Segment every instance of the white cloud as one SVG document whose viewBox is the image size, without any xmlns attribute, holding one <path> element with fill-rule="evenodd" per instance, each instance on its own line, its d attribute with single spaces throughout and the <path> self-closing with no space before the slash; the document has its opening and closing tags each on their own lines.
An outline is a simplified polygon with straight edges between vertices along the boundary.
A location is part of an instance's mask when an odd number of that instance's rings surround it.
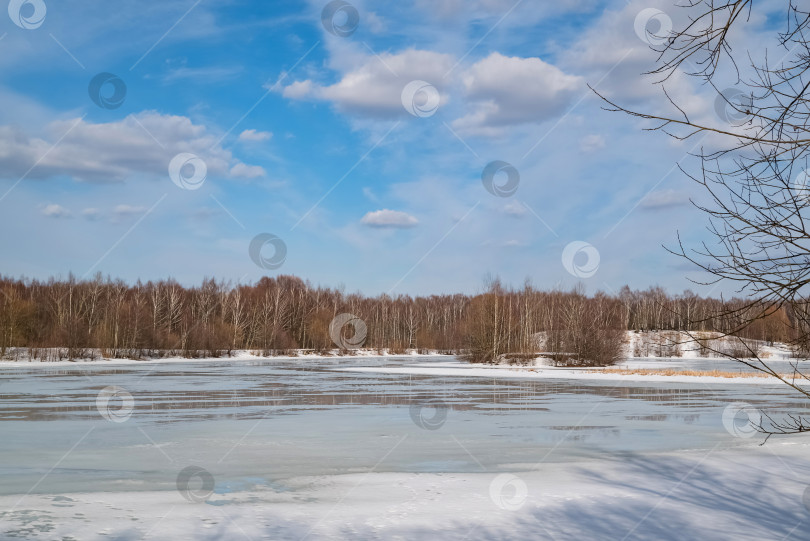
<svg viewBox="0 0 810 541">
<path fill-rule="evenodd" d="M 101 211 L 96 208 L 84 208 L 81 213 L 83 217 L 89 220 L 95 220 L 101 217 Z"/>
<path fill-rule="evenodd" d="M 67 209 L 57 204 L 47 204 L 41 211 L 42 214 L 48 217 L 55 218 L 68 218 L 72 217 L 72 213 Z"/>
<path fill-rule="evenodd" d="M 230 170 L 230 176 L 234 178 L 240 178 L 249 179 L 260 178 L 266 176 L 266 171 L 260 166 L 251 166 L 240 162 L 233 166 Z"/>
<path fill-rule="evenodd" d="M 90 221 L 95 221 L 104 218 L 108 219 L 111 223 L 116 223 L 131 216 L 139 216 L 144 214 L 148 210 L 145 206 L 125 204 L 113 205 L 107 212 L 95 207 L 86 208 L 81 211 L 81 216 Z"/>
<path fill-rule="evenodd" d="M 361 219 L 361 223 L 368 226 L 378 228 L 406 228 L 415 227 L 420 222 L 414 217 L 404 212 L 385 209 L 369 212 Z"/>
<path fill-rule="evenodd" d="M 503 207 L 503 211 L 507 214 L 514 217 L 521 217 L 527 213 L 526 207 L 522 204 L 515 201 L 511 201 Z"/>
<path fill-rule="evenodd" d="M 584 81 L 581 77 L 570 75 L 538 58 L 507 57 L 495 52 L 468 69 L 462 77 L 467 98 L 472 104 L 472 111 L 453 122 L 453 126 L 462 131 L 494 135 L 506 126 L 534 122 L 540 122 L 561 114 L 570 103 L 574 95 L 584 90 Z"/>
<path fill-rule="evenodd" d="M 42 137 L 31 137 L 18 128 L 10 126 L 0 126 L 0 168 L 7 177 L 18 177 L 30 170 L 27 177 L 40 179 L 58 176 L 68 176 L 80 181 L 119 182 L 135 177 L 150 176 L 168 179 L 168 165 L 173 157 L 182 151 L 195 154 L 205 161 L 209 175 L 226 175 L 233 160 L 231 152 L 219 146 L 216 136 L 207 132 L 205 126 L 195 124 L 187 117 L 161 114 L 154 112 L 143 112 L 114 122 L 94 124 L 81 119 L 55 121 L 46 126 Z"/>
<path fill-rule="evenodd" d="M 186 66 L 170 69 L 163 78 L 164 82 L 172 82 L 180 80 L 193 80 L 206 83 L 216 82 L 235 78 L 243 69 L 241 66 L 225 66 L 190 68 Z"/>
<path fill-rule="evenodd" d="M 411 81 L 420 80 L 433 85 L 438 91 L 440 109 L 450 101 L 451 92 L 457 91 L 462 117 L 453 121 L 453 127 L 464 132 L 482 135 L 498 135 L 507 126 L 543 121 L 561 114 L 570 103 L 575 93 L 584 91 L 584 78 L 568 74 L 539 58 L 507 57 L 496 52 L 477 62 L 465 71 L 456 68 L 456 58 L 451 55 L 425 50 L 409 49 L 395 54 L 363 55 L 355 56 L 353 62 L 340 62 L 340 78 L 335 84 L 325 85 L 310 79 L 295 81 L 283 88 L 282 93 L 288 99 L 325 101 L 333 104 L 339 111 L 375 117 L 397 116 L 407 114 L 403 105 L 402 91 Z"/>
<path fill-rule="evenodd" d="M 378 14 L 374 12 L 369 11 L 364 13 L 362 23 L 364 27 L 374 34 L 380 34 L 387 30 L 387 21 Z"/>
<path fill-rule="evenodd" d="M 315 94 L 314 87 L 314 83 L 310 80 L 306 80 L 302 81 L 295 81 L 283 89 L 282 94 L 284 97 L 292 99 L 305 99 L 314 94 Z"/>
<path fill-rule="evenodd" d="M 598 134 L 589 134 L 580 140 L 580 148 L 582 152 L 589 153 L 594 152 L 605 147 L 606 146 L 606 142 L 603 136 Z"/>
<path fill-rule="evenodd" d="M 142 214 L 147 211 L 147 208 L 142 206 L 136 206 L 125 204 L 121 204 L 114 207 L 112 212 L 115 217 L 121 218 L 133 215 Z"/>
<path fill-rule="evenodd" d="M 261 142 L 266 141 L 272 138 L 273 134 L 270 132 L 262 131 L 258 131 L 254 129 L 247 129 L 242 132 L 238 137 L 239 141 L 246 142 Z"/>
<path fill-rule="evenodd" d="M 688 10 L 675 7 L 672 2 L 661 0 L 630 0 L 619 9 L 609 9 L 582 33 L 579 39 L 563 53 L 560 61 L 562 66 L 570 66 L 585 75 L 599 93 L 625 106 L 637 107 L 643 103 L 646 109 L 656 104 L 652 112 L 665 112 L 680 117 L 680 113 L 671 105 L 662 91 L 662 75 L 645 75 L 657 65 L 659 53 L 652 49 L 635 31 L 636 18 L 644 16 L 644 11 L 653 8 L 663 12 L 662 21 L 671 21 L 676 28 L 689 24 L 686 18 Z M 676 70 L 663 84 L 667 92 L 692 119 L 704 120 L 707 113 L 711 114 L 711 101 L 700 96 L 701 88 L 695 84 L 695 78 L 687 76 L 680 70 Z M 702 92 L 714 95 L 710 86 L 706 85 Z M 651 22 L 650 31 L 654 31 L 655 25 Z M 687 69 L 696 69 L 687 62 Z"/>
<path fill-rule="evenodd" d="M 663 190 L 649 193 L 642 201 L 639 206 L 645 209 L 656 209 L 679 206 L 685 205 L 689 203 L 689 198 L 686 194 L 672 190 Z"/>
<path fill-rule="evenodd" d="M 335 105 L 338 109 L 373 116 L 390 116 L 406 114 L 402 104 L 402 91 L 408 83 L 414 80 L 423 80 L 437 87 L 442 97 L 441 104 L 447 101 L 446 95 L 442 91 L 442 81 L 455 62 L 452 56 L 431 51 L 409 49 L 397 54 L 383 53 L 378 56 L 367 56 L 362 58 L 361 62 L 345 72 L 337 83 L 325 87 L 310 80 L 297 81 L 283 88 L 283 96 L 292 99 L 310 99 L 327 101 Z"/>
<path fill-rule="evenodd" d="M 415 0 L 415 6 L 433 18 L 454 23 L 465 28 L 473 21 L 480 21 L 490 17 L 493 23 L 502 18 L 504 13 L 510 12 L 521 4 L 512 0 Z M 537 2 L 529 4 L 523 4 L 523 9 L 518 9 L 503 21 L 502 25 L 523 26 L 535 24 L 539 21 L 547 19 L 551 14 L 566 13 L 572 11 L 590 10 L 598 5 L 595 0 L 557 0 L 553 2 Z"/>
</svg>

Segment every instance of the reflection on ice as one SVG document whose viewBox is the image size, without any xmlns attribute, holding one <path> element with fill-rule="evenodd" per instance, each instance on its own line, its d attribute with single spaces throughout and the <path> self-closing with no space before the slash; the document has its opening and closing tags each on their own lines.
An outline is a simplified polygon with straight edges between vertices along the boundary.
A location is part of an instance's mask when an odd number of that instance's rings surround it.
<svg viewBox="0 0 810 541">
<path fill-rule="evenodd" d="M 506 464 L 568 461 L 619 453 L 708 448 L 718 443 L 741 446 L 722 429 L 721 417 L 724 405 L 739 400 L 774 410 L 798 408 L 800 403 L 786 388 L 738 386 L 727 388 L 697 384 L 642 384 L 564 380 L 493 379 L 342 372 L 333 369 L 347 366 L 404 366 L 413 359 L 357 359 L 224 361 L 218 360 L 178 363 L 136 363 L 116 366 L 84 365 L 71 368 L 13 367 L 0 374 L 0 422 L 5 437 L 0 444 L 0 456 L 5 480 L 0 492 L 26 491 L 86 431 L 81 453 L 70 454 L 35 490 L 39 491 L 166 488 L 173 482 L 178 464 L 203 464 L 223 482 L 240 482 L 248 476 L 271 483 L 292 475 L 311 475 L 369 471 L 400 437 L 405 440 L 381 467 L 392 472 L 497 471 Z M 98 395 L 108 388 L 122 389 L 133 398 L 130 404 L 109 402 L 112 413 L 105 416 L 98 411 Z M 119 406 L 133 408 L 125 422 L 110 422 Z"/>
<path fill-rule="evenodd" d="M 341 371 L 347 367 L 402 368 L 416 361 L 406 358 L 231 360 L 63 366 L 9 366 L 0 371 L 0 473 L 3 534 L 33 538 L 68 532 L 94 538 L 112 535 L 139 538 L 161 523 L 161 537 L 207 539 L 235 537 L 234 517 L 256 536 L 302 537 L 311 534 L 309 523 L 316 523 L 313 538 L 329 538 L 350 522 L 360 538 L 376 538 L 376 526 L 411 537 L 441 529 L 446 538 L 483 539 L 496 533 L 503 520 L 515 537 L 537 538 L 536 508 L 542 517 L 570 510 L 552 503 L 594 494 L 591 508 L 613 509 L 616 490 L 628 492 L 622 508 L 628 521 L 649 511 L 644 497 L 633 503 L 647 484 L 656 495 L 677 480 L 668 479 L 713 453 L 763 453 L 756 438 L 735 438 L 723 428 L 722 415 L 728 404 L 744 402 L 769 412 L 797 411 L 804 406 L 789 390 L 780 386 L 683 384 L 616 381 L 415 375 L 403 373 Z M 486 528 L 459 527 L 451 517 L 486 516 Z M 597 525 L 573 521 L 584 537 L 594 537 Z M 686 462 L 667 471 L 660 466 L 682 456 Z M 447 358 L 427 359 L 428 366 L 447 366 Z M 735 476 L 717 480 L 753 488 Z M 694 496 L 698 509 L 705 494 L 697 487 Z M 724 461 L 716 459 L 711 471 L 718 475 Z M 500 513 L 522 513 L 520 522 Z M 339 507 L 340 519 L 328 518 Z M 624 486 L 630 475 L 639 479 Z"/>
</svg>

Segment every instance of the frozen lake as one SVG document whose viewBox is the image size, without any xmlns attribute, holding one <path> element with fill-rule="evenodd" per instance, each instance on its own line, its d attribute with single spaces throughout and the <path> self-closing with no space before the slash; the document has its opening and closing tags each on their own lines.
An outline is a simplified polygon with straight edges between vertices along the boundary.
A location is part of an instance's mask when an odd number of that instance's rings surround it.
<svg viewBox="0 0 810 541">
<path fill-rule="evenodd" d="M 77 538 L 163 538 L 154 527 L 158 517 L 138 498 L 160 499 L 163 512 L 177 505 L 176 518 L 161 518 L 163 528 L 188 520 L 214 538 L 228 535 L 225 520 L 206 525 L 204 519 L 214 508 L 231 509 L 229 516 L 265 508 L 269 514 L 289 522 L 275 530 L 260 521 L 241 525 L 248 539 L 274 531 L 273 538 L 329 537 L 345 524 L 332 518 L 317 524 L 323 502 L 342 503 L 342 480 L 352 479 L 345 492 L 356 486 L 373 487 L 363 493 L 386 508 L 352 509 L 351 535 L 383 538 L 409 523 L 407 513 L 394 521 L 375 516 L 429 489 L 416 479 L 445 479 L 445 511 L 469 498 L 500 513 L 528 511 L 532 502 L 521 511 L 491 504 L 492 478 L 506 473 L 527 480 L 600 464 L 631 464 L 638 460 L 667 463 L 669 456 L 697 456 L 725 452 L 744 458 L 784 448 L 778 443 L 759 448 L 762 438 L 734 438 L 722 425 L 724 407 L 742 401 L 766 412 L 804 412 L 802 400 L 785 386 L 576 381 L 434 376 L 342 371 L 348 367 L 385 367 L 448 362 L 448 357 L 365 358 L 224 360 L 0 366 L 0 493 L 6 511 L 0 519 L 0 536 L 45 539 L 82 532 Z M 520 538 L 534 530 L 535 538 L 566 539 L 564 524 L 542 530 L 522 529 L 505 518 L 497 527 L 502 538 Z M 178 474 L 190 466 L 206 472 L 191 479 L 200 502 L 190 501 L 177 492 Z M 118 518 L 99 512 L 119 500 L 137 503 Z M 413 518 L 432 527 L 430 512 L 411 510 Z M 804 518 L 800 496 L 791 495 L 797 518 Z M 179 536 L 199 537 L 190 526 L 180 530 Z M 646 525 L 628 535 L 650 535 Z M 115 387 L 106 406 L 103 390 Z M 425 536 L 397 530 L 406 539 Z M 76 494 L 94 495 L 81 505 Z M 521 484 L 510 495 L 520 500 Z M 618 532 L 605 538 L 622 539 L 625 532 Z M 672 360 L 667 364 L 688 365 L 688 361 Z M 293 505 L 285 516 L 280 505 Z"/>
</svg>

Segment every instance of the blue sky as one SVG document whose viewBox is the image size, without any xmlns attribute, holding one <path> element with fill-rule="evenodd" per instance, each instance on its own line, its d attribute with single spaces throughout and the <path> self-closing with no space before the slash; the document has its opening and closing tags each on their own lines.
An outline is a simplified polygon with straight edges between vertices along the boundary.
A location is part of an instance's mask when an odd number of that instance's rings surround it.
<svg viewBox="0 0 810 541">
<path fill-rule="evenodd" d="M 0 212 L 2 270 L 5 275 L 36 277 L 103 274 L 134 281 L 172 277 L 190 285 L 209 275 L 247 283 L 267 274 L 295 274 L 316 283 L 369 293 L 416 294 L 478 291 L 487 272 L 519 286 L 528 277 L 537 287 L 569 287 L 581 280 L 590 291 L 653 286 L 709 292 L 686 281 L 688 267 L 661 247 L 675 244 L 677 231 L 689 243 L 705 238 L 705 219 L 687 201 L 702 194 L 676 168 L 698 140 L 679 143 L 659 134 L 643 133 L 639 122 L 604 110 L 585 84 L 630 106 L 654 111 L 664 107 L 660 86 L 641 75 L 656 59 L 638 29 L 684 17 L 668 2 L 452 0 L 334 4 L 338 28 L 354 10 L 360 23 L 343 37 L 321 20 L 326 2 L 78 2 L 67 4 L 39 0 L 21 5 L 22 19 L 2 18 L 0 30 Z M 696 117 L 717 125 L 716 92 L 677 74 L 666 87 Z M 247 252 L 252 239 L 263 232 L 278 236 L 288 249 L 278 268 L 260 268 Z M 90 98 L 89 83 L 99 73 L 113 74 L 127 90 L 121 106 L 103 108 Z M 509 163 L 520 176 L 512 195 L 484 188 L 481 171 L 494 160 Z M 169 165 L 177 154 L 192 155 L 205 164 L 205 178 L 193 189 L 171 180 Z M 767 21 L 754 16 L 746 31 L 761 32 Z M 109 97 L 114 87 L 109 83 L 100 91 Z M 492 184 L 503 188 L 505 171 Z M 272 245 L 261 254 L 273 260 Z"/>
</svg>

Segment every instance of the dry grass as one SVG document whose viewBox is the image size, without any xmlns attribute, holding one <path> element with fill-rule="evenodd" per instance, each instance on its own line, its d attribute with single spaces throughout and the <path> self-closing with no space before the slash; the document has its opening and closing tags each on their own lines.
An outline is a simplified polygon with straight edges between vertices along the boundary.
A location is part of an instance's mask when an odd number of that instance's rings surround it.
<svg viewBox="0 0 810 541">
<path fill-rule="evenodd" d="M 756 378 L 773 377 L 769 375 L 761 372 L 735 372 L 716 370 L 686 370 L 664 369 L 611 369 L 599 370 L 604 373 L 627 375 L 677 376 L 708 377 L 731 378 Z M 791 374 L 780 374 L 785 380 L 802 379 L 801 375 L 789 373 Z"/>
</svg>

